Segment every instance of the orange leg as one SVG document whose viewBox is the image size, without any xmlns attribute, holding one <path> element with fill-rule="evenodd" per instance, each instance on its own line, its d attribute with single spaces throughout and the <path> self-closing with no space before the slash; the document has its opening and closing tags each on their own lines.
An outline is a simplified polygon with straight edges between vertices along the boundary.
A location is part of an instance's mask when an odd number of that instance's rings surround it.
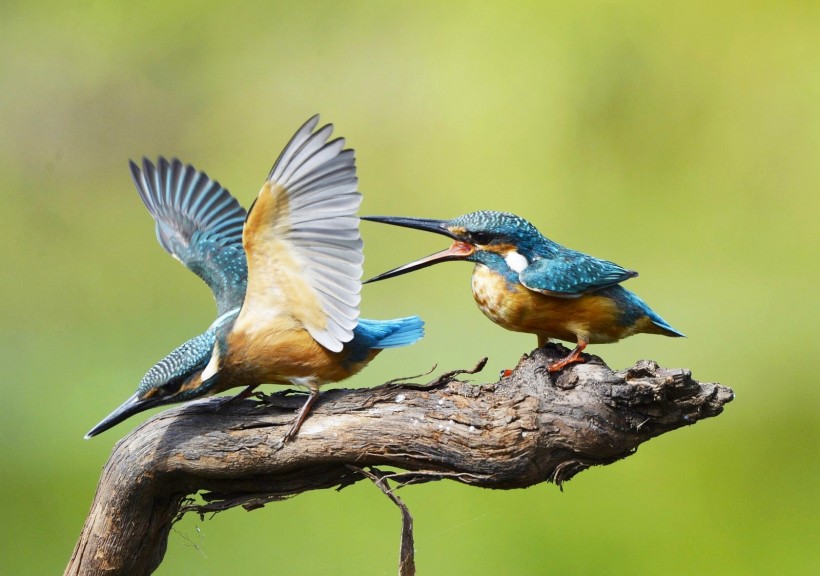
<svg viewBox="0 0 820 576">
<path fill-rule="evenodd" d="M 319 390 L 318 386 L 310 386 L 309 396 L 305 403 L 300 410 L 294 423 L 283 439 L 284 443 L 291 441 L 296 435 L 309 413 L 311 408 L 315 402 L 319 395 Z"/>
<path fill-rule="evenodd" d="M 577 362 L 583 362 L 584 360 L 580 356 L 583 351 L 589 342 L 579 337 L 578 340 L 577 345 L 571 353 L 564 358 L 553 363 L 548 366 L 548 372 L 555 372 L 559 371 L 569 364 Z"/>
</svg>

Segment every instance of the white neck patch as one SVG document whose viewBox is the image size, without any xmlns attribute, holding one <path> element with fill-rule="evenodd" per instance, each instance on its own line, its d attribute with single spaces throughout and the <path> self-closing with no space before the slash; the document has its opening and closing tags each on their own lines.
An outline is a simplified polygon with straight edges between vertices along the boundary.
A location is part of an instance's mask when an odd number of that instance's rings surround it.
<svg viewBox="0 0 820 576">
<path fill-rule="evenodd" d="M 528 267 L 529 263 L 525 256 L 522 255 L 516 251 L 512 250 L 506 254 L 504 259 L 509 267 L 516 272 L 520 273 Z"/>
</svg>

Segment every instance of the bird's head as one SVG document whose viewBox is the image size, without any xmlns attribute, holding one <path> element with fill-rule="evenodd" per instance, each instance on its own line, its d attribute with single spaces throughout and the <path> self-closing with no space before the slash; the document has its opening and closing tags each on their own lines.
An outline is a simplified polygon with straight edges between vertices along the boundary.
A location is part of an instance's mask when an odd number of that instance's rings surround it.
<svg viewBox="0 0 820 576">
<path fill-rule="evenodd" d="M 129 398 L 87 433 L 84 438 L 88 439 L 109 429 L 136 414 L 156 407 L 185 401 L 207 395 L 211 388 L 211 382 L 202 380 L 202 369 L 181 377 L 167 377 L 163 372 L 165 367 L 160 363 L 152 368 L 141 381 L 136 393 Z"/>
<path fill-rule="evenodd" d="M 528 265 L 536 245 L 547 241 L 530 222 L 518 216 L 508 213 L 492 211 L 479 211 L 463 215 L 450 220 L 442 220 L 400 217 L 365 216 L 361 219 L 429 231 L 447 236 L 453 239 L 452 245 L 444 250 L 406 264 L 374 277 L 366 282 L 372 282 L 400 275 L 441 262 L 456 260 L 463 260 L 487 263 L 502 258 L 513 271 L 520 272 Z"/>
</svg>

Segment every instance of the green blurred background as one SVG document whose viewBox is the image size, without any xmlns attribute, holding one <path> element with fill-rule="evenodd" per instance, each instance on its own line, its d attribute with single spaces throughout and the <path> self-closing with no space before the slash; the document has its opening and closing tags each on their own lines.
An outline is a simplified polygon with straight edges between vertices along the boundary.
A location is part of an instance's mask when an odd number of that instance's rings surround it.
<svg viewBox="0 0 820 576">
<path fill-rule="evenodd" d="M 817 2 L 522 2 L 517 4 L 358 2 L 330 3 L 68 2 L 5 2 L 0 11 L 0 225 L 3 231 L 0 344 L 3 393 L 0 535 L 1 574 L 58 574 L 67 562 L 112 444 L 145 417 L 135 418 L 87 443 L 82 434 L 129 395 L 152 363 L 210 323 L 215 310 L 207 287 L 157 247 L 151 222 L 130 181 L 126 160 L 144 155 L 179 156 L 223 182 L 247 207 L 291 132 L 317 111 L 357 150 L 364 212 L 447 218 L 483 207 L 520 213 L 557 241 L 642 272 L 629 284 L 688 339 L 642 336 L 591 350 L 619 369 L 645 357 L 733 387 L 737 398 L 720 417 L 655 439 L 622 463 L 585 472 L 560 491 L 552 484 L 511 492 L 478 490 L 446 482 L 401 491 L 415 515 L 419 574 L 817 574 L 818 570 L 818 388 L 812 363 L 817 354 L 820 156 L 820 20 Z M 191 516 L 175 526 L 160 574 L 395 574 L 400 523 L 397 511 L 374 487 L 362 483 L 341 492 L 312 493 L 250 513 L 234 510 L 203 522 Z M 439 365 L 439 370 L 467 367 L 488 353 L 492 361 L 480 379 L 490 379 L 535 345 L 535 337 L 502 331 L 483 318 L 469 295 L 470 266 L 451 264 L 364 288 L 363 314 L 378 318 L 418 313 L 428 321 L 428 336 L 419 345 L 385 354 L 348 385 L 369 385 Z M 364 223 L 368 276 L 445 246 L 441 237 Z"/>
</svg>

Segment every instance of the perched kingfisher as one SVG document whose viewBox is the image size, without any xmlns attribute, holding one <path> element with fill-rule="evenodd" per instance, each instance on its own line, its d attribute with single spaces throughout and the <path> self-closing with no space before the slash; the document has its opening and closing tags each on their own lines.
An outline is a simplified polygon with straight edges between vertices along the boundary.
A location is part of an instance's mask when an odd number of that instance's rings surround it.
<svg viewBox="0 0 820 576">
<path fill-rule="evenodd" d="M 473 295 L 481 311 L 494 322 L 509 330 L 536 334 L 541 347 L 552 338 L 577 343 L 570 354 L 549 366 L 549 372 L 558 371 L 570 363 L 582 361 L 581 353 L 589 343 L 611 343 L 637 333 L 646 333 L 677 337 L 684 336 L 654 312 L 638 296 L 622 287 L 619 283 L 638 275 L 615 264 L 564 247 L 543 236 L 530 222 L 516 215 L 493 211 L 478 211 L 449 220 L 396 217 L 361 217 L 366 220 L 429 231 L 447 236 L 455 240 L 449 248 L 371 278 L 366 283 L 389 278 L 445 261 L 464 260 L 475 263 L 472 278 Z"/>
<path fill-rule="evenodd" d="M 139 384 L 137 392 L 90 431 L 85 438 L 94 436 L 139 412 L 159 406 L 211 395 L 233 387 L 246 386 L 238 397 L 246 397 L 260 383 L 295 384 L 309 388 L 309 395 L 284 440 L 293 439 L 316 399 L 322 384 L 340 381 L 358 372 L 383 349 L 412 344 L 423 336 L 423 322 L 416 316 L 383 321 L 359 319 L 359 309 L 363 255 L 357 212 L 361 202 L 353 150 L 345 149 L 342 137 L 331 140 L 332 124 L 316 130 L 319 118 L 315 115 L 297 131 L 276 161 L 251 210 L 247 213 L 223 186 L 189 165 L 160 157 L 156 165 L 144 159 L 141 167 L 131 162 L 131 172 L 137 190 L 156 223 L 156 235 L 163 248 L 206 282 L 215 296 L 218 317 L 205 332 L 178 347 L 148 371 Z"/>
</svg>

